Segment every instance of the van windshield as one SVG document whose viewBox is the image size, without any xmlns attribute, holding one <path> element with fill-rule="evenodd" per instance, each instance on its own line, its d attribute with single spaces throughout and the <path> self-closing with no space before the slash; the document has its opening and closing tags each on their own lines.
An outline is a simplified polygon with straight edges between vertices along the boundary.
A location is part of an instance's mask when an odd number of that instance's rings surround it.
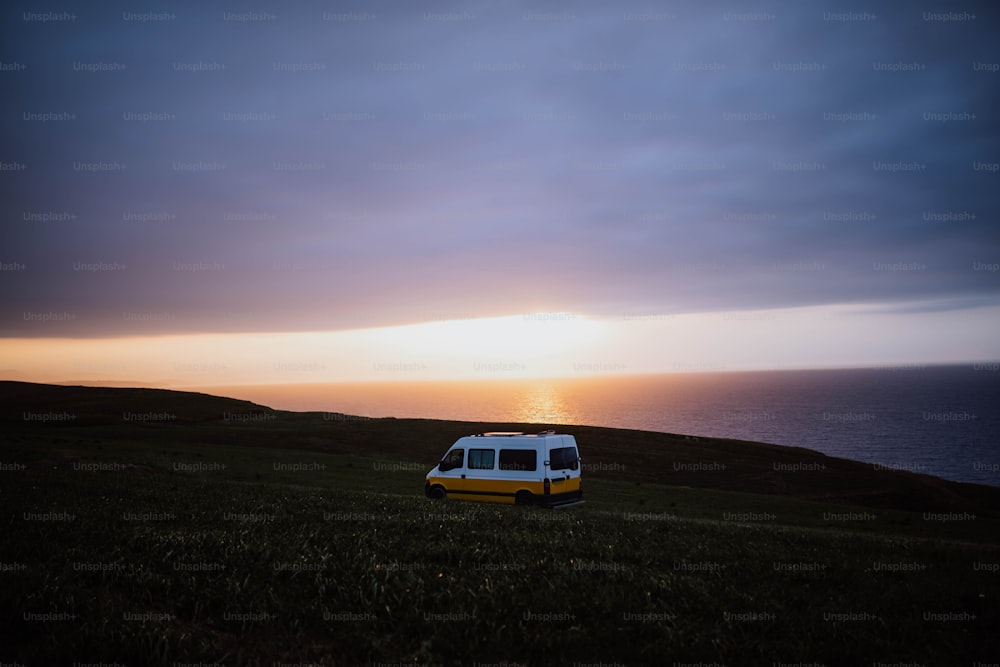
<svg viewBox="0 0 1000 667">
<path fill-rule="evenodd" d="M 567 469 L 574 470 L 578 469 L 578 455 L 575 447 L 563 447 L 550 450 L 550 468 L 553 470 L 563 470 Z"/>
</svg>

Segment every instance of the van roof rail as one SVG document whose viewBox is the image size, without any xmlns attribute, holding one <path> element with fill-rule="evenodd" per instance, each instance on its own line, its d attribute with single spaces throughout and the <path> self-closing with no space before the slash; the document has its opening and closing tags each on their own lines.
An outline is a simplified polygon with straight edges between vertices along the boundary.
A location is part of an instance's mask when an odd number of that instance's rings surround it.
<svg viewBox="0 0 1000 667">
<path fill-rule="evenodd" d="M 525 435 L 523 432 L 485 432 L 477 435 L 481 436 L 502 436 L 509 437 Z"/>
<path fill-rule="evenodd" d="M 553 435 L 557 432 L 554 430 L 547 430 L 543 431 L 539 431 L 538 435 Z"/>
</svg>

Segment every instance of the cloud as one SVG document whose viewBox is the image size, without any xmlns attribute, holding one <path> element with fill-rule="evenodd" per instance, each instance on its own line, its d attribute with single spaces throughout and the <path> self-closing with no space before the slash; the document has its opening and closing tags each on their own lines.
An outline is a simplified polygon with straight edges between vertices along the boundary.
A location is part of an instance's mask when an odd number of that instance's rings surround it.
<svg viewBox="0 0 1000 667">
<path fill-rule="evenodd" d="M 27 69 L 5 72 L 3 163 L 26 165 L 0 174 L 5 226 L 1 286 L 0 335 L 23 336 L 342 329 L 423 321 L 442 311 L 502 316 L 539 307 L 598 315 L 634 310 L 694 312 L 850 303 L 913 304 L 997 303 L 999 277 L 987 268 L 998 261 L 998 196 L 995 65 L 1000 59 L 988 33 L 995 9 L 976 7 L 974 20 L 943 21 L 914 8 L 866 19 L 865 13 L 787 2 L 748 12 L 714 4 L 668 9 L 656 3 L 586 3 L 541 9 L 534 3 L 447 5 L 427 11 L 377 3 L 343 13 L 318 3 L 294 10 L 278 5 L 243 14 L 199 7 L 177 8 L 175 19 L 136 21 L 115 10 L 87 10 L 75 21 L 35 20 L 30 6 L 5 26 L 3 63 L 22 63 Z M 75 317 L 43 324 L 25 315 L 57 312 Z M 134 313 L 159 314 L 159 319 L 128 319 Z"/>
</svg>

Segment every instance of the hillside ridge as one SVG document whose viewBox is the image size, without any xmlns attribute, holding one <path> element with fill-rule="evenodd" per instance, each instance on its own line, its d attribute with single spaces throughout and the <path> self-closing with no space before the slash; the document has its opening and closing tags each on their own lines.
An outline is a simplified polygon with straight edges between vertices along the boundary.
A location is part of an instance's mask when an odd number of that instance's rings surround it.
<svg viewBox="0 0 1000 667">
<path fill-rule="evenodd" d="M 277 410 L 244 400 L 176 390 L 72 386 L 0 381 L 0 420 L 11 435 L 22 441 L 41 443 L 60 437 L 139 441 L 157 447 L 177 442 L 289 449 L 382 458 L 433 466 L 451 443 L 461 436 L 492 430 L 534 432 L 551 429 L 574 434 L 579 444 L 586 478 L 618 480 L 641 484 L 650 483 L 786 496 L 878 508 L 996 514 L 1000 505 L 1000 488 L 950 481 L 929 475 L 881 468 L 867 463 L 829 456 L 814 450 L 742 440 L 580 425 L 471 422 L 424 419 L 371 418 L 334 412 L 296 412 Z"/>
</svg>

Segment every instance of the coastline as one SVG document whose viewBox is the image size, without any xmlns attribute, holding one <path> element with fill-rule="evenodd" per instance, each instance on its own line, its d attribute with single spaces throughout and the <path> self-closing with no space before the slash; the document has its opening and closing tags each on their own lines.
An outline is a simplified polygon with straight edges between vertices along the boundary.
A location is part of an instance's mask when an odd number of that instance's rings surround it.
<svg viewBox="0 0 1000 667">
<path fill-rule="evenodd" d="M 896 507 L 909 510 L 963 512 L 985 507 L 1000 507 L 1000 488 L 950 480 L 900 468 L 829 456 L 815 450 L 744 440 L 627 429 L 546 423 L 482 422 L 405 418 L 375 418 L 335 412 L 293 412 L 276 410 L 248 401 L 199 393 L 168 390 L 51 385 L 2 381 L 0 385 L 0 420 L 10 432 L 29 438 L 67 437 L 76 432 L 94 439 L 142 441 L 153 447 L 182 442 L 207 446 L 230 445 L 373 457 L 429 469 L 451 443 L 463 435 L 492 430 L 534 432 L 551 429 L 575 434 L 580 445 L 585 471 L 588 478 L 732 491 L 838 502 L 867 507 Z M 39 420 L 26 420 L 25 415 L 39 415 Z"/>
</svg>

